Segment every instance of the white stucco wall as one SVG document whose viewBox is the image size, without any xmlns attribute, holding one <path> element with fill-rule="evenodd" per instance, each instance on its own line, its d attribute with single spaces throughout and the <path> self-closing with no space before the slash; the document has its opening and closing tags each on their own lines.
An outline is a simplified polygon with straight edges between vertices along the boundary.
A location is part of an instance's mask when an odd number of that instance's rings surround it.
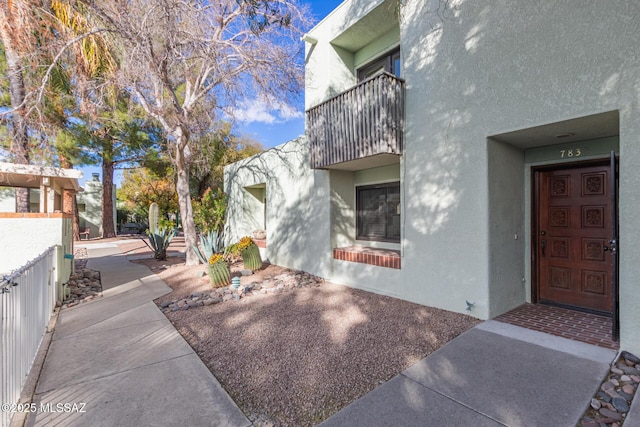
<svg viewBox="0 0 640 427">
<path fill-rule="evenodd" d="M 72 241 L 71 218 L 66 217 L 62 214 L 51 214 L 52 217 L 39 217 L 35 214 L 25 214 L 32 217 L 18 218 L 4 217 L 0 218 L 0 225 L 5 241 L 11 244 L 0 245 L 0 274 L 5 274 L 23 266 L 52 246 L 61 246 L 60 259 L 62 270 L 59 277 L 63 281 L 67 280 L 71 271 L 71 259 L 63 260 L 63 254 L 73 254 Z"/>
<path fill-rule="evenodd" d="M 330 238 L 328 233 L 330 213 L 328 174 L 324 171 L 314 171 L 309 168 L 308 149 L 305 138 L 299 138 L 229 166 L 225 167 L 225 191 L 228 195 L 227 242 L 237 242 L 243 235 L 251 235 L 260 223 L 262 205 L 257 200 L 246 188 L 266 183 L 266 222 L 267 240 L 266 257 L 273 263 L 322 275 L 328 271 L 331 254 Z"/>
<path fill-rule="evenodd" d="M 640 92 L 640 65 L 637 48 L 638 24 L 632 17 L 640 13 L 640 5 L 632 1 L 589 2 L 588 7 L 571 2 L 532 2 L 506 0 L 489 2 L 458 2 L 456 9 L 439 16 L 427 13 L 433 2 L 409 1 L 401 28 L 401 47 L 403 54 L 403 74 L 406 79 L 406 192 L 416 198 L 408 207 L 406 238 L 413 246 L 413 252 L 434 256 L 427 274 L 412 261 L 411 251 L 406 251 L 406 274 L 417 280 L 422 276 L 427 289 L 439 286 L 454 290 L 454 298 L 435 291 L 435 305 L 459 310 L 462 296 L 476 301 L 475 314 L 484 318 L 502 310 L 518 298 L 519 290 L 494 307 L 493 296 L 505 294 L 522 269 L 523 261 L 513 262 L 514 230 L 520 228 L 521 204 L 504 195 L 511 193 L 519 196 L 513 181 L 522 183 L 522 171 L 512 167 L 519 154 L 505 147 L 489 146 L 489 136 L 613 110 L 620 111 L 620 277 L 622 346 L 640 351 L 640 337 L 634 331 L 640 317 L 635 309 L 640 303 L 638 284 L 640 252 L 632 248 L 640 229 L 637 218 L 640 199 L 640 177 L 635 166 L 640 159 L 640 149 L 637 99 Z M 489 171 L 488 167 L 501 168 L 510 156 L 512 161 L 507 170 Z"/>
<path fill-rule="evenodd" d="M 84 191 L 77 194 L 77 201 L 79 208 L 80 228 L 90 228 L 90 238 L 99 237 L 102 233 L 102 181 L 91 180 L 85 183 Z M 116 206 L 116 187 L 114 184 L 113 189 L 113 208 L 114 230 L 117 222 Z"/>
<path fill-rule="evenodd" d="M 305 108 L 308 109 L 356 84 L 357 80 L 356 68 L 374 59 L 382 53 L 398 45 L 399 39 L 399 32 L 394 13 L 394 0 L 355 0 L 344 2 L 308 33 L 310 37 L 317 40 L 316 44 L 306 43 Z M 359 27 L 358 22 L 375 11 L 373 21 Z M 333 43 L 336 38 L 355 25 L 356 27 L 352 33 L 344 36 L 344 40 Z M 384 26 L 388 26 L 390 21 L 396 24 L 392 27 L 379 32 L 380 19 L 384 21 Z"/>
</svg>

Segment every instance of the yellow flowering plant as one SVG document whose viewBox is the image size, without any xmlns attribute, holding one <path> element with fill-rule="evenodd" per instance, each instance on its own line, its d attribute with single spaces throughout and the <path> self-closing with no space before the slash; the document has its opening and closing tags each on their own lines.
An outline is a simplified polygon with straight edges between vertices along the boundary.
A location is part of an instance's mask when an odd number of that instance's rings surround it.
<svg viewBox="0 0 640 427">
<path fill-rule="evenodd" d="M 254 244 L 252 239 L 248 236 L 246 236 L 241 238 L 238 244 L 237 248 L 239 251 L 243 251 L 248 248 L 252 245 Z"/>
<path fill-rule="evenodd" d="M 259 270 L 262 265 L 262 261 L 258 248 L 249 235 L 241 238 L 237 245 L 237 249 L 241 254 L 245 268 L 254 271 Z"/>
<path fill-rule="evenodd" d="M 222 261 L 223 262 L 224 262 L 224 258 L 222 254 L 215 253 L 217 254 L 212 254 L 208 261 L 209 266 L 210 265 L 213 265 L 218 263 Z"/>
<path fill-rule="evenodd" d="M 213 254 L 208 260 L 208 270 L 211 286 L 216 288 L 221 287 L 227 286 L 231 283 L 230 271 L 228 266 L 225 260 L 223 255 L 219 254 Z"/>
</svg>

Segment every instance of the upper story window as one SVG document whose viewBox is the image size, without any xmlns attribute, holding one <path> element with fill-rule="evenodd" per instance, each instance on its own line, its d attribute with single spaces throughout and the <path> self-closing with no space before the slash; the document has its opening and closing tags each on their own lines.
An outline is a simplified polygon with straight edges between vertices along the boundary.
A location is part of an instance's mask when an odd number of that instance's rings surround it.
<svg viewBox="0 0 640 427">
<path fill-rule="evenodd" d="M 361 81 L 365 80 L 381 72 L 385 71 L 395 75 L 397 77 L 401 77 L 401 69 L 400 50 L 397 49 L 380 57 L 366 65 L 358 69 L 358 80 Z"/>
</svg>

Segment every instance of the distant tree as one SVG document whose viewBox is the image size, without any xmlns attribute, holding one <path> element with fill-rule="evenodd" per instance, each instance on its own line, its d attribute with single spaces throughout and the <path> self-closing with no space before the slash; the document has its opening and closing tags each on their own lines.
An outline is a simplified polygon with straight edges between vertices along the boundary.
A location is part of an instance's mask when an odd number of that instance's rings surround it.
<svg viewBox="0 0 640 427">
<path fill-rule="evenodd" d="M 129 211 L 133 212 L 137 220 L 146 221 L 149 205 L 154 202 L 158 204 L 160 212 L 167 213 L 178 213 L 179 209 L 178 204 L 178 199 L 175 187 L 172 170 L 159 170 L 162 175 L 148 168 L 139 168 L 124 171 L 121 186 L 117 191 L 117 198 Z"/>
<path fill-rule="evenodd" d="M 246 137 L 238 137 L 232 133 L 230 122 L 225 121 L 218 124 L 215 130 L 195 139 L 192 145 L 194 149 L 193 158 L 190 170 L 192 194 L 200 199 L 208 188 L 223 189 L 223 168 L 227 165 L 258 153 L 264 150 L 261 144 Z"/>
<path fill-rule="evenodd" d="M 209 187 L 204 193 L 200 200 L 194 201 L 194 219 L 195 223 L 199 228 L 203 232 L 215 231 L 219 233 L 223 231 L 226 219 L 227 199 L 226 194 L 219 188 L 214 191 Z"/>
<path fill-rule="evenodd" d="M 130 103 L 128 93 L 122 92 L 108 96 L 102 95 L 100 106 L 90 114 L 82 115 L 82 121 L 69 126 L 65 133 L 71 137 L 57 147 L 60 153 L 75 152 L 81 154 L 77 157 L 81 164 L 102 164 L 102 238 L 116 237 L 113 214 L 113 181 L 115 169 L 130 168 L 142 165 L 147 161 L 154 161 L 159 154 L 164 143 L 161 131 L 151 122 L 138 114 L 135 104 Z"/>
<path fill-rule="evenodd" d="M 189 2 L 173 0 L 151 0 L 141 1 L 119 0 L 83 0 L 83 4 L 102 21 L 100 25 L 119 38 L 122 48 L 122 64 L 117 82 L 132 94 L 148 114 L 160 124 L 168 136 L 171 158 L 177 174 L 176 186 L 187 250 L 187 265 L 195 265 L 199 261 L 191 248 L 197 243 L 189 185 L 189 174 L 193 151 L 192 136 L 209 127 L 215 116 L 215 109 L 232 108 L 238 96 L 252 94 L 263 99 L 274 99 L 299 94 L 302 87 L 302 61 L 295 57 L 301 49 L 299 38 L 302 27 L 307 24 L 308 9 L 299 7 L 295 0 L 223 0 L 212 2 Z"/>
</svg>

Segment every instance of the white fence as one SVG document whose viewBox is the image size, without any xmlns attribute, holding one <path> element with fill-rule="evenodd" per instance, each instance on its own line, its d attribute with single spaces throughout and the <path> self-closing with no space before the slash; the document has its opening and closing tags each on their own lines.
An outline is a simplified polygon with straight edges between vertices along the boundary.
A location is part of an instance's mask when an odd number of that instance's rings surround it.
<svg viewBox="0 0 640 427">
<path fill-rule="evenodd" d="M 56 272 L 57 264 L 57 247 L 53 246 L 23 267 L 0 279 L 0 402 L 3 406 L 0 416 L 0 426 L 8 426 L 13 413 L 10 408 L 18 403 L 21 391 L 34 360 L 54 308 L 57 296 Z"/>
</svg>

